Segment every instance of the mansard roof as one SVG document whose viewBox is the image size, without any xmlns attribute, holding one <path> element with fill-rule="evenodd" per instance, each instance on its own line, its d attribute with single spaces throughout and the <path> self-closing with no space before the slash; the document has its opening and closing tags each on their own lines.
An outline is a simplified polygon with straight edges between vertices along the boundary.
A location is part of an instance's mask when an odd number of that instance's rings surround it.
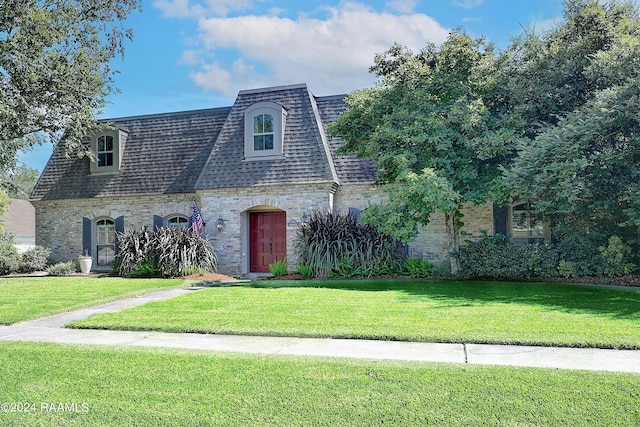
<svg viewBox="0 0 640 427">
<path fill-rule="evenodd" d="M 65 157 L 61 148 L 56 148 L 45 168 L 31 196 L 32 200 L 67 199 L 118 196 L 189 193 L 210 188 L 246 187 L 264 185 L 327 182 L 340 184 L 374 182 L 375 174 L 372 162 L 351 156 L 338 155 L 336 151 L 341 141 L 328 135 L 326 125 L 333 122 L 345 108 L 343 96 L 315 97 L 304 84 L 288 86 L 241 91 L 231 107 L 127 117 L 104 120 L 120 130 L 125 143 L 119 173 L 91 174 L 89 158 Z M 266 101 L 281 105 L 287 113 L 284 131 L 284 149 L 281 158 L 250 161 L 244 160 L 244 110 L 251 105 Z"/>
</svg>

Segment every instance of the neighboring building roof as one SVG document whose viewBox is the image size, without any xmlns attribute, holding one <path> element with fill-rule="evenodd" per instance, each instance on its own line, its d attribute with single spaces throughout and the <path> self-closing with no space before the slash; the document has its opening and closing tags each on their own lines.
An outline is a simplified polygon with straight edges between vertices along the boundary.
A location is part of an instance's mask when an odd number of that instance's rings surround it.
<svg viewBox="0 0 640 427">
<path fill-rule="evenodd" d="M 4 231 L 12 234 L 17 238 L 35 238 L 35 209 L 28 200 L 12 199 L 8 209 L 5 215 L 0 216 L 0 222 L 4 222 Z"/>
<path fill-rule="evenodd" d="M 90 159 L 66 158 L 61 148 L 57 148 L 47 164 L 31 196 L 32 200 L 86 198 L 143 194 L 164 194 L 189 193 L 200 189 L 311 182 L 357 183 L 375 181 L 375 172 L 371 162 L 351 156 L 337 155 L 336 150 L 340 143 L 338 139 L 328 137 L 325 127 L 336 119 L 345 108 L 344 96 L 314 97 L 305 84 L 241 91 L 232 107 L 119 118 L 107 120 L 126 133 L 126 143 L 119 173 L 112 174 L 90 174 Z M 284 134 L 284 157 L 279 159 L 244 161 L 244 109 L 260 101 L 269 101 L 282 105 L 287 112 Z"/>
</svg>

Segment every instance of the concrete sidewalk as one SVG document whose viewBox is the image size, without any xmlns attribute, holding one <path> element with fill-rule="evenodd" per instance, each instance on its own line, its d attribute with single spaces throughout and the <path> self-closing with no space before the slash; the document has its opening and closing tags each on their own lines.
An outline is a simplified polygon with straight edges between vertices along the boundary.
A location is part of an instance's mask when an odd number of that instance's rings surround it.
<svg viewBox="0 0 640 427">
<path fill-rule="evenodd" d="M 536 367 L 563 369 L 578 369 L 640 373 L 640 350 L 615 350 L 583 348 L 567 348 L 470 344 L 425 343 L 389 341 L 340 339 L 246 336 L 200 334 L 68 329 L 61 327 L 66 323 L 96 314 L 121 310 L 151 301 L 169 298 L 198 290 L 197 288 L 169 290 L 38 320 L 24 322 L 11 326 L 0 326 L 0 341 L 25 341 L 78 344 L 179 348 L 243 353 L 355 358 L 382 360 L 397 360 Z"/>
</svg>

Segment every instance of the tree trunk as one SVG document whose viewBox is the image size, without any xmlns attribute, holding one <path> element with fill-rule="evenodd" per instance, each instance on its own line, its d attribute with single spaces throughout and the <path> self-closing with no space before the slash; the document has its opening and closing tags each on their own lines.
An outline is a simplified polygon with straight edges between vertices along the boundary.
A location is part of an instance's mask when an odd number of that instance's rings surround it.
<svg viewBox="0 0 640 427">
<path fill-rule="evenodd" d="M 445 213 L 446 229 L 449 242 L 449 256 L 451 272 L 452 275 L 458 275 L 460 270 L 460 224 L 458 216 L 459 210 L 449 213 Z"/>
</svg>

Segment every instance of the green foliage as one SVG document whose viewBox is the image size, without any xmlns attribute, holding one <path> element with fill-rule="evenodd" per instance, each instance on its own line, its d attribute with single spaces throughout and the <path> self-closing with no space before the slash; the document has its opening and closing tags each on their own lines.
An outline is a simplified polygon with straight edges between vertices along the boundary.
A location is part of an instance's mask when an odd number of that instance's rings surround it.
<svg viewBox="0 0 640 427">
<path fill-rule="evenodd" d="M 383 206 L 371 206 L 362 218 L 370 224 L 380 224 L 383 231 L 406 243 L 415 238 L 419 225 L 427 224 L 433 212 L 444 212 L 453 272 L 457 271 L 460 227 L 454 216 L 465 202 L 480 204 L 492 200 L 498 192 L 502 170 L 514 153 L 515 143 L 523 134 L 523 126 L 497 108 L 498 99 L 492 95 L 496 82 L 498 60 L 491 45 L 483 39 L 473 39 L 456 29 L 440 47 L 430 43 L 418 53 L 397 45 L 375 58 L 375 64 L 370 70 L 381 78 L 377 87 L 352 93 L 346 99 L 347 109 L 330 128 L 330 132 L 345 141 L 340 150 L 375 160 L 379 184 L 392 184 L 384 189 L 389 193 L 389 201 Z"/>
<path fill-rule="evenodd" d="M 0 2 L 0 15 L 3 19 L 0 34 L 0 85 L 3 89 L 0 93 L 0 142 L 3 148 L 0 152 L 0 166 L 11 170 L 15 165 L 17 151 L 43 141 L 58 142 L 64 132 L 63 144 L 69 153 L 79 148 L 83 154 L 90 154 L 89 148 L 81 144 L 81 138 L 96 128 L 96 115 L 104 106 L 106 96 L 115 91 L 111 58 L 123 55 L 123 40 L 132 38 L 131 31 L 122 25 L 130 11 L 140 8 L 139 0 L 71 0 L 63 2 Z"/>
<path fill-rule="evenodd" d="M 557 268 L 559 276 L 566 278 L 574 277 L 578 277 L 576 263 L 572 261 L 568 261 L 561 259 L 558 264 Z"/>
<path fill-rule="evenodd" d="M 28 250 L 21 254 L 19 261 L 19 266 L 18 270 L 23 273 L 27 273 L 46 270 L 48 263 L 49 256 L 51 255 L 51 250 L 40 246 L 36 246 Z"/>
<path fill-rule="evenodd" d="M 599 250 L 606 262 L 606 266 L 603 271 L 606 276 L 618 276 L 633 273 L 637 268 L 635 264 L 630 261 L 631 257 L 631 247 L 625 244 L 620 237 L 614 235 L 609 238 L 608 245 L 599 247 Z"/>
<path fill-rule="evenodd" d="M 577 252 L 564 252 L 563 259 L 574 264 L 576 275 L 595 274 L 603 269 L 606 263 L 596 249 L 605 244 L 608 236 L 619 235 L 627 242 L 637 241 L 640 222 L 640 138 L 637 133 L 640 126 L 639 79 L 636 62 L 640 54 L 640 16 L 635 2 L 578 0 L 565 3 L 565 20 L 545 33 L 528 32 L 514 42 L 505 58 L 502 82 L 496 89 L 496 96 L 506 101 L 503 108 L 526 123 L 528 139 L 518 146 L 517 156 L 508 169 L 505 182 L 514 195 L 535 201 L 535 208 L 561 230 L 551 229 L 561 246 L 565 244 L 564 237 L 569 236 L 569 246 L 575 246 L 576 240 L 572 235 L 595 233 L 598 237 L 605 236 L 605 241 L 589 238 L 588 253 L 582 256 Z"/>
<path fill-rule="evenodd" d="M 309 279 L 313 277 L 313 271 L 311 267 L 311 266 L 305 264 L 301 264 L 297 266 L 297 271 L 301 274 L 303 279 Z"/>
<path fill-rule="evenodd" d="M 410 277 L 415 278 L 425 278 L 431 276 L 433 273 L 433 265 L 426 260 L 411 258 L 407 258 L 402 266 L 402 272 Z"/>
<path fill-rule="evenodd" d="M 72 261 L 64 262 L 57 263 L 47 268 L 47 272 L 52 276 L 67 276 L 74 275 L 78 269 L 76 263 Z"/>
<path fill-rule="evenodd" d="M 556 248 L 548 244 L 516 244 L 509 242 L 503 235 L 489 236 L 485 233 L 483 239 L 476 242 L 469 242 L 460 249 L 461 272 L 465 277 L 506 280 L 516 280 L 532 278 L 543 278 L 557 276 L 558 252 Z"/>
<path fill-rule="evenodd" d="M 135 278 L 150 277 L 158 277 L 159 273 L 157 262 L 155 258 L 151 257 L 152 258 L 145 258 L 138 262 L 135 270 L 130 273 L 130 276 Z"/>
<path fill-rule="evenodd" d="M 342 275 L 353 275 L 369 277 L 399 268 L 400 253 L 398 244 L 392 237 L 380 232 L 374 227 L 358 224 L 356 218 L 351 215 L 346 215 L 316 212 L 312 215 L 310 220 L 298 228 L 295 244 L 296 255 L 299 263 L 310 267 L 314 277 L 325 278 L 331 275 L 345 277 Z"/>
<path fill-rule="evenodd" d="M 203 269 L 207 271 L 217 271 L 217 258 L 208 240 L 196 235 L 191 229 L 161 228 L 152 233 L 144 227 L 138 230 L 127 230 L 123 233 L 117 233 L 119 251 L 116 260 L 116 265 L 121 276 L 129 276 L 148 277 L 159 274 L 163 277 L 178 277 L 191 274 L 193 270 Z"/>
<path fill-rule="evenodd" d="M 10 197 L 16 199 L 28 199 L 30 194 L 36 183 L 38 178 L 39 172 L 37 169 L 31 168 L 23 164 L 19 164 L 14 168 L 0 170 L 0 187 L 3 187 L 9 196 Z"/>
<path fill-rule="evenodd" d="M 0 233 L 0 275 L 6 275 L 17 271 L 18 267 L 19 254 L 18 253 L 14 243 L 14 236 L 8 233 Z"/>
<path fill-rule="evenodd" d="M 277 260 L 269 265 L 269 270 L 273 276 L 278 277 L 282 276 L 286 274 L 288 269 L 288 264 L 285 258 L 282 260 Z"/>
</svg>

